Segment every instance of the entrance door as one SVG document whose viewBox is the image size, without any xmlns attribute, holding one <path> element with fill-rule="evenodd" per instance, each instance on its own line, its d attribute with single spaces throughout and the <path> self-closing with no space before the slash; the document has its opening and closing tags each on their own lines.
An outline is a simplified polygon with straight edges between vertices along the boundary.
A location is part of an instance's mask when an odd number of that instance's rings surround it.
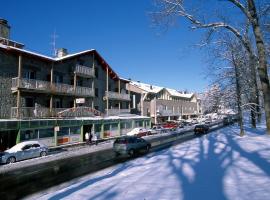
<svg viewBox="0 0 270 200">
<path fill-rule="evenodd" d="M 90 135 L 93 125 L 84 125 L 83 128 L 83 141 L 86 141 L 85 137 L 85 133 L 88 132 Z"/>
</svg>

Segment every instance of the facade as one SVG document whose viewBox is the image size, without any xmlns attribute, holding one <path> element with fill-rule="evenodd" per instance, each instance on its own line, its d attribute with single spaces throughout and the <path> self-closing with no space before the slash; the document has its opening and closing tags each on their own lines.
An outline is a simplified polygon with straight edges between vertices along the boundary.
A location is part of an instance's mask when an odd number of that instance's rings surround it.
<svg viewBox="0 0 270 200">
<path fill-rule="evenodd" d="M 148 117 L 130 115 L 130 95 L 126 88 L 128 81 L 119 77 L 97 51 L 93 49 L 69 55 L 66 49 L 58 49 L 56 58 L 43 55 L 30 51 L 24 49 L 24 45 L 9 39 L 9 32 L 10 28 L 6 20 L 0 20 L 0 117 L 2 125 L 0 131 L 0 144 L 2 149 L 7 148 L 22 140 L 47 138 L 45 144 L 52 146 L 67 143 L 82 141 L 84 140 L 84 133 L 92 131 L 98 132 L 100 138 L 114 137 L 123 134 L 122 130 L 128 130 L 139 125 L 146 126 L 150 126 Z"/>
<path fill-rule="evenodd" d="M 148 116 L 151 117 L 151 121 L 155 124 L 163 122 L 169 120 L 177 120 L 182 118 L 185 119 L 197 116 L 201 114 L 201 110 L 200 99 L 197 98 L 195 94 L 191 93 L 192 94 L 187 94 L 179 92 L 173 89 L 166 88 L 133 81 L 128 82 L 128 87 L 131 93 L 131 110 L 133 113 L 140 114 L 144 116 Z"/>
</svg>

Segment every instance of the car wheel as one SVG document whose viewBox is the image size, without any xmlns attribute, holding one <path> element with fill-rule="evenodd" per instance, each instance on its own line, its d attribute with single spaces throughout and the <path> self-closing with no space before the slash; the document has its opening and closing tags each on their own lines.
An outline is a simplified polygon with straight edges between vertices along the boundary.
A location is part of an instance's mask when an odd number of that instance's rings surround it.
<svg viewBox="0 0 270 200">
<path fill-rule="evenodd" d="M 7 164 L 14 163 L 16 162 L 16 158 L 14 157 L 9 157 L 6 162 Z"/>
<path fill-rule="evenodd" d="M 121 153 L 115 152 L 115 156 L 118 157 L 120 154 Z"/>
<path fill-rule="evenodd" d="M 47 155 L 48 154 L 44 151 L 43 150 L 40 154 L 40 157 L 43 157 Z"/>
<path fill-rule="evenodd" d="M 134 149 L 130 149 L 128 154 L 132 157 L 134 157 L 135 153 Z"/>
</svg>

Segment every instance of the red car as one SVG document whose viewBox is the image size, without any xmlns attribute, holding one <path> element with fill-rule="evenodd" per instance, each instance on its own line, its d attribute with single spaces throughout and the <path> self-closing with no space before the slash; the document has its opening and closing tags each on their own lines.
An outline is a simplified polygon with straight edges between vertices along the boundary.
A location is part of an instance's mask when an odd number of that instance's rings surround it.
<svg viewBox="0 0 270 200">
<path fill-rule="evenodd" d="M 174 122 L 168 122 L 164 124 L 163 123 L 163 127 L 169 129 L 174 129 L 178 127 L 178 124 Z"/>
<path fill-rule="evenodd" d="M 136 136 L 140 137 L 148 135 L 152 134 L 151 133 L 151 131 L 144 128 L 135 128 L 126 134 L 129 136 Z"/>
</svg>

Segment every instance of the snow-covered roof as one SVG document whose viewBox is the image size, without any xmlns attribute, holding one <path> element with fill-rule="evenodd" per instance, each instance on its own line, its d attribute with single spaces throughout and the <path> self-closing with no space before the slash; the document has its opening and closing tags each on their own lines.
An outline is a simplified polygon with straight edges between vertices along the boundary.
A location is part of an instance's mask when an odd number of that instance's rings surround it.
<svg viewBox="0 0 270 200">
<path fill-rule="evenodd" d="M 139 88 L 145 91 L 146 92 L 151 93 L 155 93 L 155 94 L 159 92 L 163 89 L 165 88 L 153 85 L 143 83 L 139 82 L 131 81 L 130 84 Z"/>
<path fill-rule="evenodd" d="M 93 52 L 94 53 L 96 58 L 100 61 L 101 65 L 104 69 L 109 68 L 109 74 L 112 79 L 119 79 L 119 77 L 118 75 L 109 65 L 95 49 L 90 49 L 79 52 L 73 54 L 69 54 L 65 56 L 61 57 L 53 57 L 44 55 L 31 51 L 20 48 L 15 47 L 2 44 L 0 44 L 0 48 L 4 49 L 8 51 L 11 51 L 19 53 L 23 53 L 29 55 L 30 55 L 44 59 L 48 61 L 56 62 L 60 61 L 77 56 Z"/>
<path fill-rule="evenodd" d="M 139 88 L 145 91 L 146 92 L 151 93 L 155 93 L 155 94 L 160 92 L 160 91 L 164 89 L 168 91 L 171 96 L 179 97 L 183 98 L 187 98 L 191 99 L 194 94 L 195 93 L 191 93 L 185 94 L 180 92 L 174 89 L 167 88 L 153 85 L 143 83 L 139 82 L 131 81 L 130 84 Z"/>
<path fill-rule="evenodd" d="M 191 97 L 195 94 L 193 93 L 189 93 L 185 94 L 187 93 L 182 93 L 174 89 L 166 88 L 165 88 L 170 94 L 172 96 L 186 98 L 193 98 Z"/>
<path fill-rule="evenodd" d="M 40 57 L 48 60 L 55 61 L 59 61 L 75 56 L 95 51 L 94 49 L 87 50 L 72 54 L 69 54 L 65 56 L 61 57 L 52 57 L 44 55 L 31 51 L 15 47 L 11 46 L 7 46 L 7 45 L 0 44 L 0 48 L 6 49 L 9 50 L 14 50 L 19 52 L 26 53 L 31 55 Z"/>
</svg>

